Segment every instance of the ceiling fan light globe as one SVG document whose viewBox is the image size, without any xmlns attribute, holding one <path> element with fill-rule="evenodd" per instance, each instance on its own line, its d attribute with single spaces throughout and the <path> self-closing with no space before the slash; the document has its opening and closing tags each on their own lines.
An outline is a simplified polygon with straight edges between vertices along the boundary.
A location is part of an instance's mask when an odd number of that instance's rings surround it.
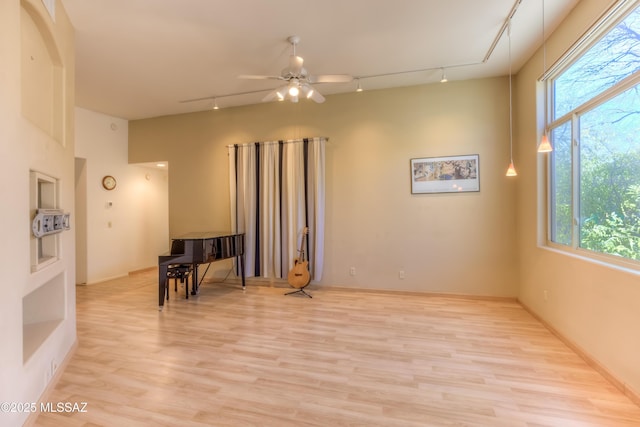
<svg viewBox="0 0 640 427">
<path fill-rule="evenodd" d="M 296 97 L 299 95 L 300 91 L 300 84 L 298 80 L 296 79 L 292 79 L 289 84 L 288 89 L 289 95 L 292 97 Z"/>
</svg>

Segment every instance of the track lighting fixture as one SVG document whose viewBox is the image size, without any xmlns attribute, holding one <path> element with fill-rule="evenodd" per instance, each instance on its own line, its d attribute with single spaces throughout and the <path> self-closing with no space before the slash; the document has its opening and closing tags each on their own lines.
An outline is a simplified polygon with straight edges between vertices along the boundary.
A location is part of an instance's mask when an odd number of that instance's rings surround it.
<svg viewBox="0 0 640 427">
<path fill-rule="evenodd" d="M 282 101 L 290 97 L 288 83 L 293 79 L 298 79 L 300 84 L 298 91 L 302 90 L 304 84 L 311 86 L 321 83 L 350 83 L 354 78 L 348 74 L 312 75 L 304 66 L 304 59 L 297 54 L 297 47 L 301 37 L 293 35 L 287 38 L 292 50 L 289 57 L 288 66 L 281 70 L 280 74 L 263 75 L 244 74 L 237 76 L 242 79 L 257 80 L 275 80 L 287 86 L 272 89 L 256 90 L 218 95 L 222 97 L 231 97 L 248 95 L 268 91 L 262 100 L 266 102 L 277 100 Z M 503 38 L 505 30 L 523 2 L 522 0 L 517 0 L 508 16 L 493 39 L 483 59 L 465 63 L 450 63 L 443 66 L 431 66 L 419 68 L 393 71 L 379 74 L 361 75 L 357 79 L 356 93 L 363 91 L 361 79 L 370 79 L 380 77 L 394 76 L 428 72 L 431 79 L 435 79 L 437 70 L 441 71 L 440 83 L 447 82 L 446 68 L 456 68 L 486 64 L 491 57 L 500 40 Z M 318 90 L 302 93 L 319 104 L 326 100 Z M 209 95 L 204 97 L 184 100 L 179 102 L 193 102 L 212 99 Z M 290 100 L 297 102 L 297 95 Z"/>
</svg>

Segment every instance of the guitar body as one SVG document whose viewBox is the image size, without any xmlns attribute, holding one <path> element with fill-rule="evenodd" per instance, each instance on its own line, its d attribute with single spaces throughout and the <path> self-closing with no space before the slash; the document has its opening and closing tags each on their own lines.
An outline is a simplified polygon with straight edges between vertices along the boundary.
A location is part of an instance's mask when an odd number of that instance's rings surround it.
<svg viewBox="0 0 640 427">
<path fill-rule="evenodd" d="M 299 261 L 298 259 L 294 259 L 295 266 L 289 271 L 287 279 L 290 286 L 294 288 L 299 289 L 306 287 L 310 282 L 311 279 L 309 270 L 308 269 L 308 261 Z"/>
<path fill-rule="evenodd" d="M 293 260 L 294 264 L 293 268 L 289 272 L 287 278 L 289 285 L 294 288 L 299 290 L 298 292 L 305 292 L 301 290 L 310 283 L 311 277 L 308 267 L 309 263 L 305 258 L 304 244 L 306 236 L 308 233 L 308 228 L 304 227 L 299 253 L 301 255 Z"/>
</svg>

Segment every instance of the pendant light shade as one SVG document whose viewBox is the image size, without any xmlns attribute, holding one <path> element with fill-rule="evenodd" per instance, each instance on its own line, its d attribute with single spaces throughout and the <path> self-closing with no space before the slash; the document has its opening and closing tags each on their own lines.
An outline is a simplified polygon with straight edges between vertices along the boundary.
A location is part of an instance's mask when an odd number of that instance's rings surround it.
<svg viewBox="0 0 640 427">
<path fill-rule="evenodd" d="M 514 166 L 513 162 L 511 162 L 506 173 L 506 176 L 510 177 L 515 176 L 517 176 L 517 173 Z"/>
<path fill-rule="evenodd" d="M 542 137 L 540 143 L 538 147 L 538 152 L 541 153 L 552 152 L 553 150 L 549 140 L 545 132 Z"/>
</svg>

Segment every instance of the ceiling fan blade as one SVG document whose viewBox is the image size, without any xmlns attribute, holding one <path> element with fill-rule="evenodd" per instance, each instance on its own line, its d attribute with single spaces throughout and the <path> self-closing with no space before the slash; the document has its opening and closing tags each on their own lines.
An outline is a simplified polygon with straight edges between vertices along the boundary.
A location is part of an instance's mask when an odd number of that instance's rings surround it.
<svg viewBox="0 0 640 427">
<path fill-rule="evenodd" d="M 243 79 L 263 80 L 270 79 L 275 79 L 279 80 L 283 78 L 280 76 L 276 76 L 256 75 L 239 75 L 238 78 Z"/>
<path fill-rule="evenodd" d="M 262 100 L 264 102 L 269 102 L 275 100 L 281 101 L 284 100 L 287 94 L 289 87 L 290 86 L 286 85 L 269 92 Z"/>
<path fill-rule="evenodd" d="M 309 82 L 314 83 L 347 83 L 352 81 L 353 77 L 349 75 L 343 74 L 335 74 L 333 75 L 325 75 L 309 76 L 308 78 Z"/>
<path fill-rule="evenodd" d="M 277 91 L 275 90 L 270 92 L 262 99 L 262 102 L 269 102 L 275 100 L 277 96 Z"/>
<path fill-rule="evenodd" d="M 308 84 L 303 84 L 301 89 L 306 98 L 311 99 L 317 103 L 323 103 L 325 100 L 324 96 L 318 92 L 315 88 L 312 87 Z"/>
<path fill-rule="evenodd" d="M 325 97 L 316 90 L 314 89 L 312 93 L 309 98 L 316 102 L 317 103 L 321 103 L 325 102 Z"/>
</svg>

